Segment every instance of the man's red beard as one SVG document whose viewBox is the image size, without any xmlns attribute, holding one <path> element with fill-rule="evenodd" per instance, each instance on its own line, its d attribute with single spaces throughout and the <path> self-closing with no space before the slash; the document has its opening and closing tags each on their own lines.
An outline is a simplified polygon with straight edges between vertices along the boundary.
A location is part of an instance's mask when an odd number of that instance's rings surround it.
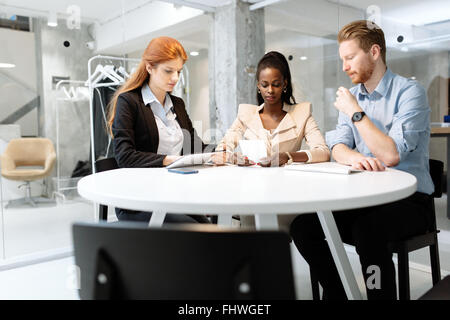
<svg viewBox="0 0 450 320">
<path fill-rule="evenodd" d="M 368 81 L 371 77 L 374 71 L 375 67 L 375 63 L 369 61 L 367 65 L 357 72 L 347 73 L 351 80 L 354 84 L 364 83 Z M 354 78 L 351 78 L 350 75 L 354 75 Z"/>
</svg>

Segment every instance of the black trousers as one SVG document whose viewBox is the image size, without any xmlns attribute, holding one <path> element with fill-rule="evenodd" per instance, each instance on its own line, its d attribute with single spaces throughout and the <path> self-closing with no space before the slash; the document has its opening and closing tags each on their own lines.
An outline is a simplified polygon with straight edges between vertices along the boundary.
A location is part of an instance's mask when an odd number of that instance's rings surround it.
<svg viewBox="0 0 450 320">
<path fill-rule="evenodd" d="M 139 211 L 127 210 L 119 208 L 115 208 L 116 214 L 119 221 L 128 221 L 145 222 L 147 223 L 151 220 L 152 212 Z M 209 219 L 205 216 L 201 215 L 193 215 L 171 214 L 169 213 L 165 215 L 164 223 L 211 223 Z"/>
<path fill-rule="evenodd" d="M 368 299 L 397 299 L 396 289 L 395 268 L 392 259 L 392 254 L 388 248 L 388 242 L 397 241 L 426 232 L 430 229 L 432 222 L 432 196 L 417 192 L 408 198 L 395 202 L 373 207 L 351 210 L 332 212 L 343 242 L 349 244 L 354 245 L 359 256 L 366 285 Z M 290 233 L 296 246 L 309 265 L 316 274 L 323 289 L 323 299 L 342 300 L 347 298 L 319 220 L 317 213 L 299 215 L 291 224 Z M 367 286 L 368 278 L 375 274 L 372 266 L 379 267 L 380 286 Z"/>
</svg>

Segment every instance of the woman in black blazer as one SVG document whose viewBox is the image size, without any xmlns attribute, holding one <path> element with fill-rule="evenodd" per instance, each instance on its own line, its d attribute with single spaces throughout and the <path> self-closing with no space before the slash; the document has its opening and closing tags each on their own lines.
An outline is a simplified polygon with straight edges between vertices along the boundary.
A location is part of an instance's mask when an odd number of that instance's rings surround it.
<svg viewBox="0 0 450 320">
<path fill-rule="evenodd" d="M 152 40 L 144 52 L 140 65 L 123 86 L 118 89 L 111 102 L 108 120 L 108 130 L 113 139 L 115 157 L 119 167 L 161 167 L 169 165 L 183 154 L 200 153 L 207 147 L 198 136 L 186 111 L 183 100 L 170 94 L 177 82 L 187 56 L 182 46 L 177 40 L 167 37 L 160 37 Z M 116 208 L 116 214 L 119 220 L 150 221 L 151 212 L 140 212 Z M 164 222 L 210 222 L 205 216 L 167 214 Z"/>
</svg>

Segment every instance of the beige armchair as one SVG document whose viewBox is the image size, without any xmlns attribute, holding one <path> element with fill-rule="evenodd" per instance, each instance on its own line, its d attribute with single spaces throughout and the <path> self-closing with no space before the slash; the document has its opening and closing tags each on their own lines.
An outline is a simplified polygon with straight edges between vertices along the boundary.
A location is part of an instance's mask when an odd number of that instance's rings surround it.
<svg viewBox="0 0 450 320">
<path fill-rule="evenodd" d="M 5 152 L 0 156 L 1 164 L 1 174 L 5 179 L 25 181 L 26 193 L 26 197 L 18 202 L 26 202 L 36 207 L 36 201 L 31 196 L 31 186 L 29 182 L 47 177 L 51 172 L 54 166 L 56 158 L 56 154 L 51 140 L 44 138 L 20 138 L 11 140 L 6 148 Z M 9 201 L 8 205 L 12 204 Z"/>
</svg>

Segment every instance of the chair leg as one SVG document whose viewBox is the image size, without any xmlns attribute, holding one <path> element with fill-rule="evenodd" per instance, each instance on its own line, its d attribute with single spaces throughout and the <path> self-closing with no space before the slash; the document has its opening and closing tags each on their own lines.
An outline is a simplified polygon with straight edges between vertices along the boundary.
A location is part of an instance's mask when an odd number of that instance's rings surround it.
<svg viewBox="0 0 450 320">
<path fill-rule="evenodd" d="M 212 224 L 217 224 L 218 220 L 218 216 L 216 215 L 211 215 L 210 218 Z"/>
<path fill-rule="evenodd" d="M 26 202 L 28 202 L 31 206 L 36 207 L 36 205 L 35 201 L 33 201 L 31 194 L 31 186 L 30 182 L 27 182 L 26 187 Z"/>
<path fill-rule="evenodd" d="M 310 277 L 311 281 L 312 293 L 313 300 L 321 300 L 320 293 L 319 282 L 317 278 L 315 273 L 310 269 Z"/>
<path fill-rule="evenodd" d="M 432 276 L 433 285 L 434 285 L 441 280 L 440 264 L 439 255 L 438 244 L 437 239 L 437 235 L 435 235 L 435 244 L 430 246 L 429 251 L 430 249 L 430 260 L 431 264 Z"/>
<path fill-rule="evenodd" d="M 410 293 L 409 270 L 409 263 L 408 252 L 405 247 L 403 249 L 399 251 L 397 255 L 398 261 L 398 267 L 399 289 L 399 300 L 410 300 Z"/>
<path fill-rule="evenodd" d="M 100 217 L 99 217 L 101 221 L 107 221 L 108 213 L 108 206 L 104 205 L 99 205 L 99 207 Z"/>
</svg>

